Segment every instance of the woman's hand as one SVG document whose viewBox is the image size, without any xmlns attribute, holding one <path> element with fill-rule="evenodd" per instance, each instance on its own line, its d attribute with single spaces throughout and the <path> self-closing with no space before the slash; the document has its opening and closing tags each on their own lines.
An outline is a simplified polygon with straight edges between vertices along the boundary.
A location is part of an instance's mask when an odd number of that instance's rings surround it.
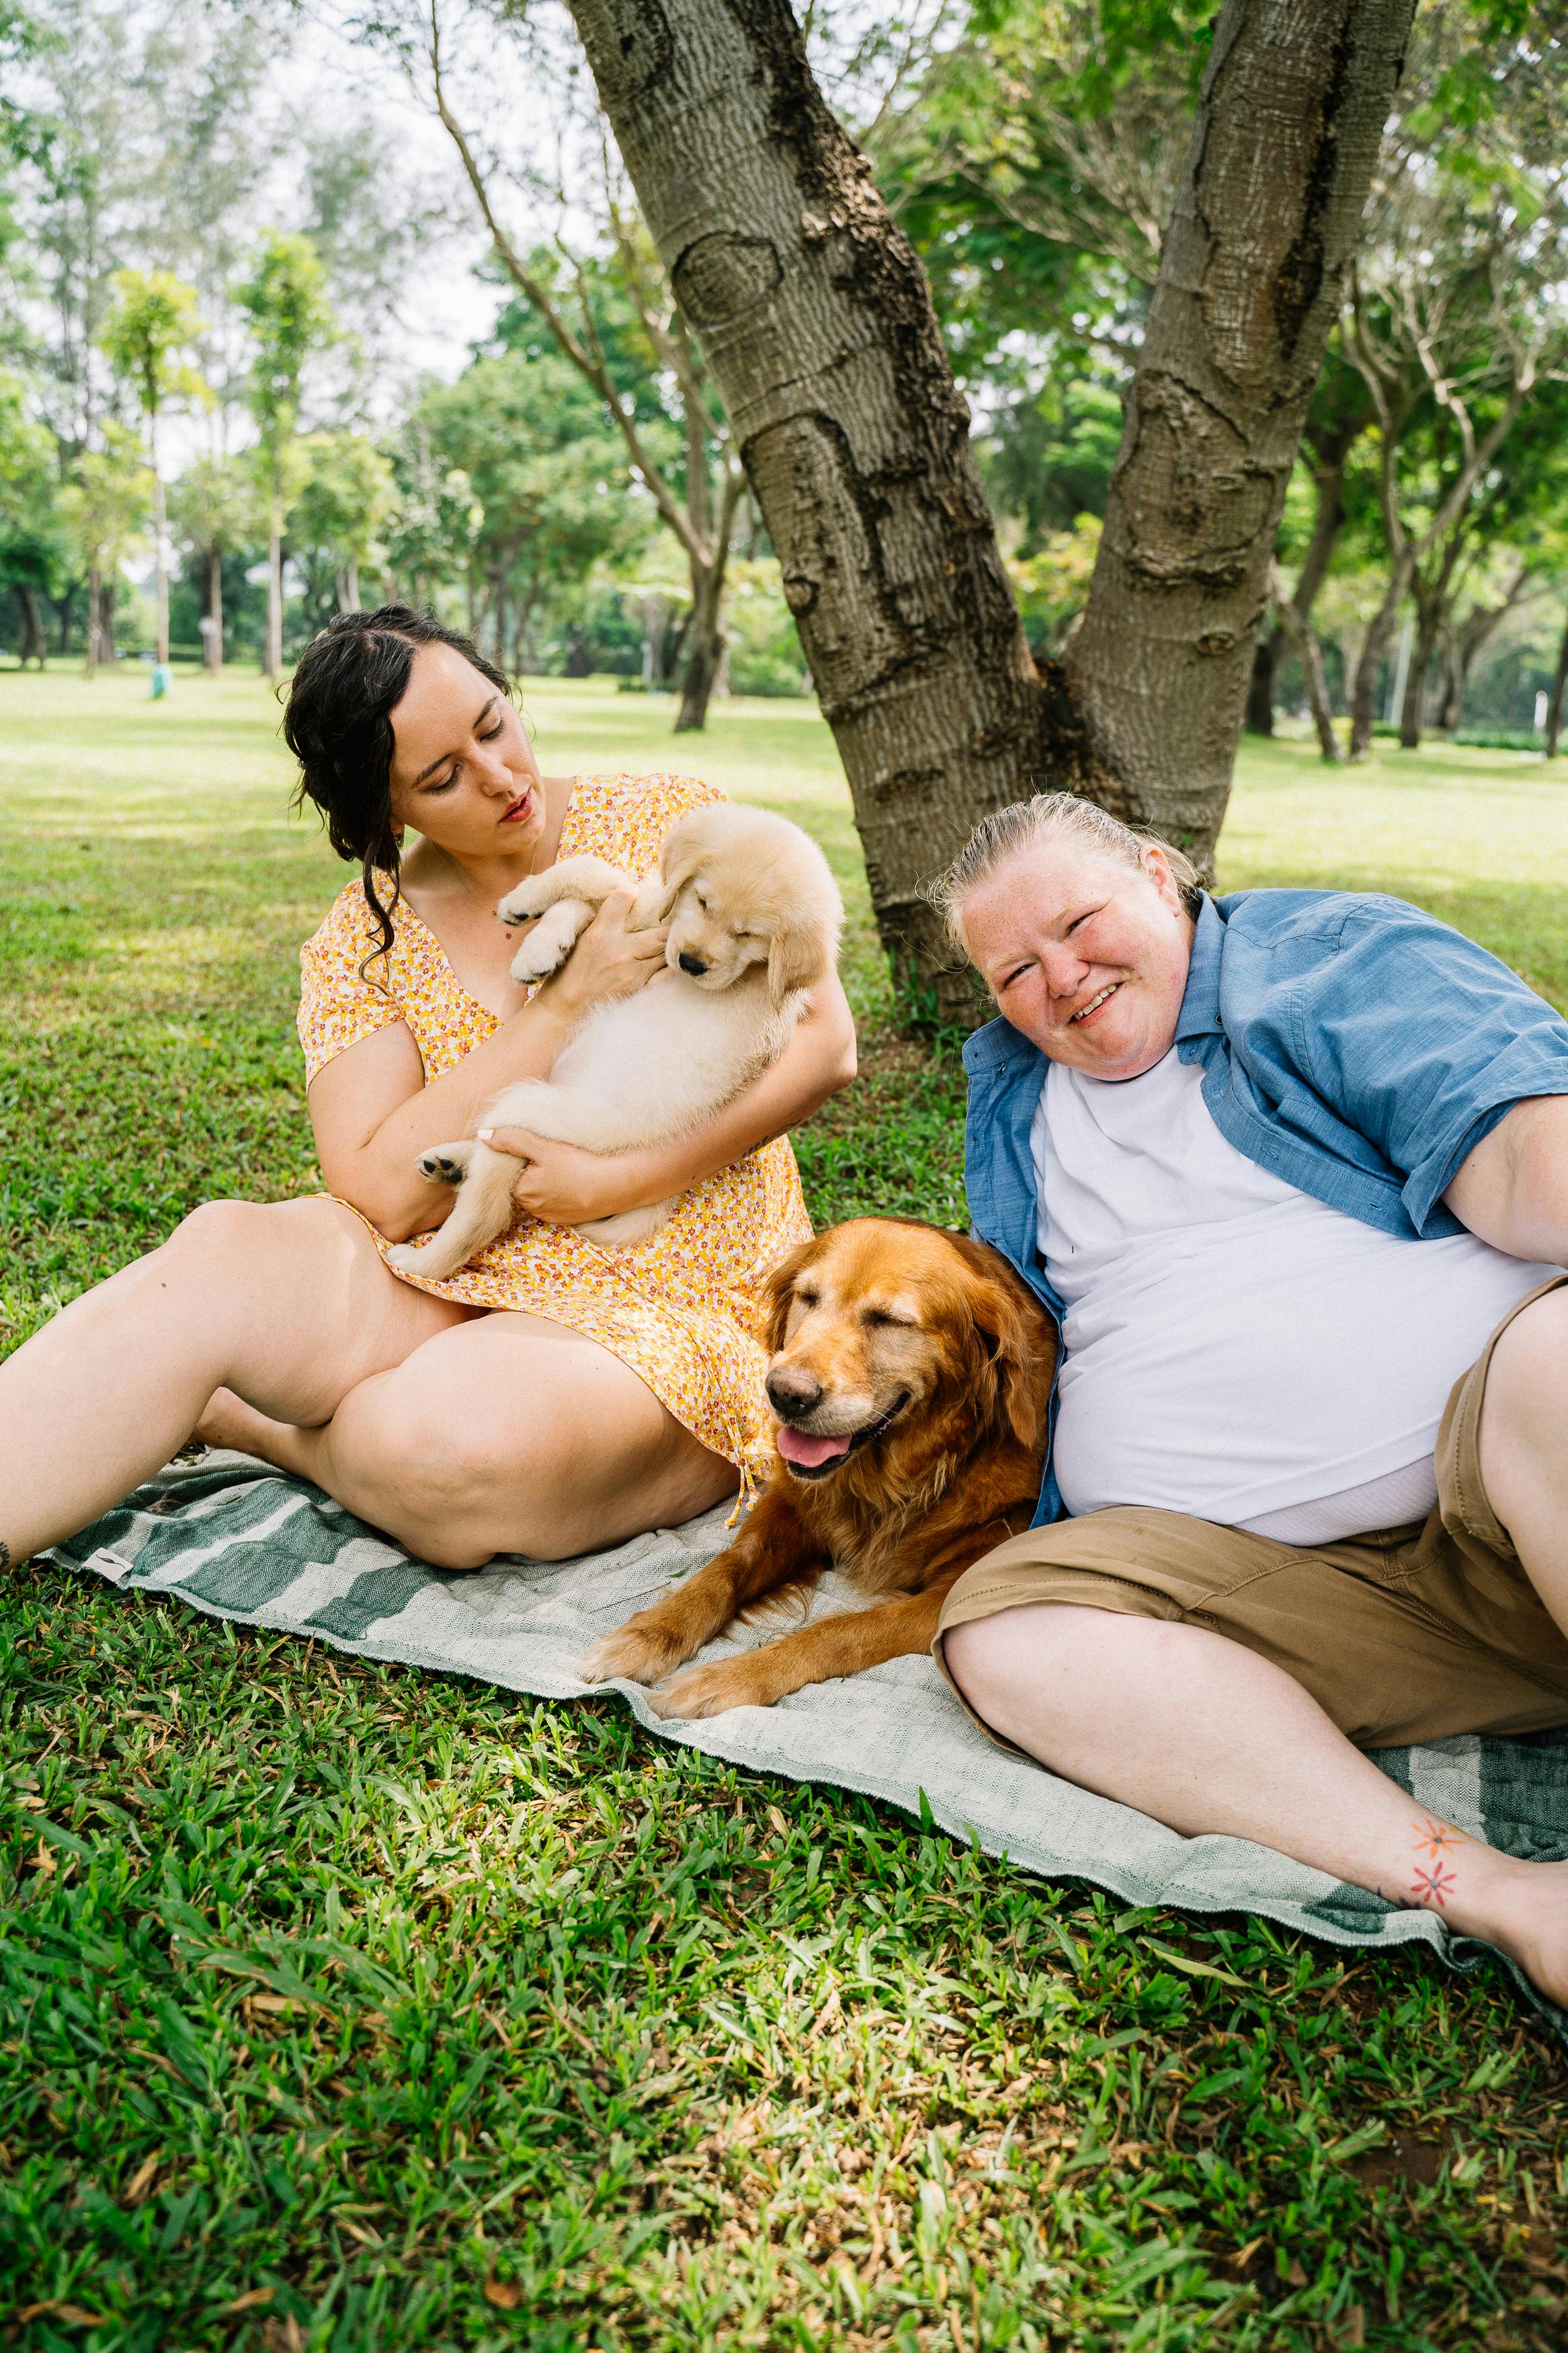
<svg viewBox="0 0 1568 2353">
<path fill-rule="evenodd" d="M 639 1179 L 643 1156 L 637 1153 L 610 1155 L 592 1153 L 563 1142 L 539 1137 L 524 1128 L 510 1126 L 479 1133 L 494 1149 L 517 1155 L 521 1166 L 511 1190 L 514 1202 L 535 1217 L 552 1224 L 572 1226 L 642 1205 L 648 1197 Z"/>
<path fill-rule="evenodd" d="M 537 1000 L 576 1019 L 595 1005 L 637 992 L 663 965 L 668 927 L 662 925 L 645 930 L 628 931 L 626 919 L 637 894 L 630 883 L 609 895 L 580 937 L 563 966 L 539 990 Z"/>
</svg>

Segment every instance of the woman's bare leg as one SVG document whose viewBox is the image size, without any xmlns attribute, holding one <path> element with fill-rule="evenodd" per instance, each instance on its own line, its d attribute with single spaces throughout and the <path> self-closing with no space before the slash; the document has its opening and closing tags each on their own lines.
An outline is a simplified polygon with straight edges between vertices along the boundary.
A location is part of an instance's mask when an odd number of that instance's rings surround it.
<svg viewBox="0 0 1568 2353">
<path fill-rule="evenodd" d="M 298 1423 L 327 1420 L 347 1391 L 399 1362 L 430 1337 L 468 1319 L 469 1311 L 411 1288 L 389 1274 L 361 1220 L 335 1202 L 316 1198 L 267 1206 L 233 1201 L 207 1204 L 185 1219 L 164 1245 L 78 1299 L 0 1366 L 0 1566 L 77 1532 L 157 1469 L 188 1438 L 216 1389 L 226 1386 L 265 1413 Z"/>
<path fill-rule="evenodd" d="M 1568 2004 L 1568 1864 L 1521 1862 L 1431 1817 L 1349 1743 L 1305 1690 L 1274 1663 L 1207 1630 L 1068 1605 L 1037 1603 L 952 1629 L 944 1640 L 945 1662 L 984 1721 L 1067 1779 L 1134 1807 L 1188 1836 L 1224 1834 L 1254 1841 L 1405 1906 L 1436 1909 L 1452 1929 L 1486 1938 L 1512 1956 L 1552 1999 Z"/>
<path fill-rule="evenodd" d="M 653 1527 L 678 1524 L 736 1491 L 738 1472 L 686 1430 L 620 1359 L 591 1339 L 541 1316 L 503 1311 L 431 1338 L 393 1368 L 377 1373 L 351 1390 L 324 1428 L 289 1428 L 216 1400 L 204 1431 L 313 1481 L 350 1509 L 439 1567 L 477 1567 L 501 1551 L 555 1560 L 607 1546 Z"/>
</svg>

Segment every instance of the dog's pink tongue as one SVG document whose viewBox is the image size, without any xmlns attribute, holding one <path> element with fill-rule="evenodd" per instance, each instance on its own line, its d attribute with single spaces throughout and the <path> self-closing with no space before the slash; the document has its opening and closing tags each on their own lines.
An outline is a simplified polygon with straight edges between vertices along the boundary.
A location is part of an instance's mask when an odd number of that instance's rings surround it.
<svg viewBox="0 0 1568 2353">
<path fill-rule="evenodd" d="M 785 1461 L 808 1468 L 816 1468 L 848 1453 L 851 1440 L 847 1435 L 826 1437 L 809 1435 L 785 1425 L 779 1428 L 776 1439 L 778 1451 Z"/>
</svg>

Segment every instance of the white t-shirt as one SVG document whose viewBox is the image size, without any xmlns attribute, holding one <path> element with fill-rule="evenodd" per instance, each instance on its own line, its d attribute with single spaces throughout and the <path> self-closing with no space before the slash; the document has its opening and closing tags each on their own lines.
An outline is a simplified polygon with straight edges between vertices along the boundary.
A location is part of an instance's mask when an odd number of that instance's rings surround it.
<svg viewBox="0 0 1568 2353">
<path fill-rule="evenodd" d="M 1148 1504 L 1301 1544 L 1322 1543 L 1423 1517 L 1436 1501 L 1433 1449 L 1447 1395 L 1511 1304 L 1559 1270 L 1515 1261 L 1467 1234 L 1419 1242 L 1389 1236 L 1320 1202 L 1247 1158 L 1220 1134 L 1202 1098 L 1202 1068 L 1179 1061 L 1175 1050 L 1134 1081 L 1109 1082 L 1053 1063 L 1037 1111 L 1032 1140 L 1039 1188 L 1039 1244 L 1048 1278 L 1067 1309 L 1054 1467 L 1066 1505 L 1074 1514 L 1117 1504 Z"/>
</svg>

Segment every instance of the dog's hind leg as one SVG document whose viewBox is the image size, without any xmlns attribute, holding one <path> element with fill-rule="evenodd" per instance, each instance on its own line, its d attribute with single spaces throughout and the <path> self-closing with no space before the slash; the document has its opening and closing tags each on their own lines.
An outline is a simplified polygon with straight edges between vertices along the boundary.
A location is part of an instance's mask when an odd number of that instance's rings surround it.
<svg viewBox="0 0 1568 2353">
<path fill-rule="evenodd" d="M 404 1243 L 387 1251 L 388 1263 L 395 1270 L 439 1282 L 458 1271 L 473 1255 L 510 1226 L 514 1209 L 511 1188 L 519 1172 L 516 1159 L 475 1141 L 466 1146 L 469 1161 L 447 1219 L 423 1247 Z"/>
<path fill-rule="evenodd" d="M 647 1684 L 667 1674 L 729 1625 L 739 1611 L 789 1585 L 813 1581 L 827 1565 L 787 1494 L 775 1488 L 765 1493 L 752 1510 L 733 1545 L 680 1586 L 594 1645 L 580 1662 L 579 1672 L 590 1683 L 619 1678 Z"/>
</svg>

